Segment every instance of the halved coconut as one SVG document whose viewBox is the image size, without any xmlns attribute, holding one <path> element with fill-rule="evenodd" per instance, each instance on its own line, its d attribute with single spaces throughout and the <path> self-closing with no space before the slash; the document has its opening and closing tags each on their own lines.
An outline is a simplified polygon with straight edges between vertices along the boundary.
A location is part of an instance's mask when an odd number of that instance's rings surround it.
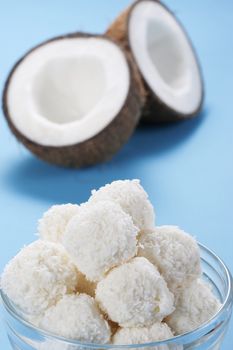
<svg viewBox="0 0 233 350">
<path fill-rule="evenodd" d="M 197 115 L 202 106 L 204 93 L 202 76 L 196 55 L 190 41 L 181 24 L 169 10 L 160 2 L 156 0 L 139 0 L 123 13 L 111 26 L 107 32 L 107 36 L 115 39 L 123 46 L 126 51 L 131 53 L 141 75 L 144 86 L 144 92 L 146 100 L 143 116 L 144 120 L 156 122 L 174 121 L 178 119 L 188 118 Z"/>
<path fill-rule="evenodd" d="M 104 161 L 112 157 L 128 139 L 132 133 L 140 117 L 142 102 L 138 80 L 129 62 L 121 49 L 111 40 L 103 37 L 77 33 L 62 37 L 58 37 L 43 43 L 30 51 L 15 65 L 9 76 L 5 86 L 3 97 L 3 109 L 10 128 L 18 139 L 37 156 L 49 162 L 64 166 L 82 167 Z"/>
</svg>

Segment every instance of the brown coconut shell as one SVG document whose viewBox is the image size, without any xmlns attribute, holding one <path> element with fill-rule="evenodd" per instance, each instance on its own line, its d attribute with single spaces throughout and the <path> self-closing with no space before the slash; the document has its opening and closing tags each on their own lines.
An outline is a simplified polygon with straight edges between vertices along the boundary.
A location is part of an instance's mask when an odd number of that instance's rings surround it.
<svg viewBox="0 0 233 350">
<path fill-rule="evenodd" d="M 5 84 L 2 102 L 4 115 L 11 130 L 18 140 L 27 148 L 38 157 L 43 160 L 56 165 L 67 167 L 74 167 L 79 168 L 89 166 L 106 161 L 112 158 L 115 153 L 126 143 L 134 131 L 139 121 L 143 104 L 143 97 L 141 93 L 141 81 L 135 68 L 131 61 L 132 57 L 126 54 L 130 72 L 130 86 L 128 95 L 122 108 L 112 121 L 100 132 L 93 137 L 83 142 L 68 146 L 60 147 L 43 146 L 27 138 L 16 128 L 11 119 L 7 102 L 7 96 L 13 74 L 24 59 L 32 52 L 42 46 L 54 41 L 68 38 L 95 37 L 103 38 L 114 42 L 114 40 L 104 36 L 85 34 L 87 33 L 73 33 L 53 38 L 38 45 L 25 54 L 14 66 L 9 75 Z"/>
<path fill-rule="evenodd" d="M 140 71 L 135 58 L 131 49 L 128 32 L 128 26 L 131 14 L 134 7 L 140 3 L 148 0 L 136 0 L 130 7 L 123 11 L 109 27 L 106 33 L 107 36 L 117 42 L 127 53 L 128 57 L 131 56 L 131 59 L 134 64 L 134 70 L 138 70 L 138 75 L 141 80 L 141 90 L 145 103 L 142 112 L 141 121 L 146 122 L 153 123 L 157 123 L 172 122 L 186 119 L 194 117 L 198 115 L 201 110 L 203 106 L 204 96 L 204 88 L 202 88 L 202 95 L 200 103 L 196 110 L 189 114 L 185 114 L 178 112 L 171 108 L 163 102 L 155 92 L 151 90 L 151 89 L 143 77 Z M 204 86 L 202 73 L 198 58 L 193 46 L 183 26 L 180 22 L 170 10 L 163 4 L 158 0 L 150 0 L 160 4 L 163 7 L 174 17 L 181 28 L 185 34 L 188 41 L 195 57 L 199 68 L 200 74 L 202 81 L 202 86 Z"/>
</svg>

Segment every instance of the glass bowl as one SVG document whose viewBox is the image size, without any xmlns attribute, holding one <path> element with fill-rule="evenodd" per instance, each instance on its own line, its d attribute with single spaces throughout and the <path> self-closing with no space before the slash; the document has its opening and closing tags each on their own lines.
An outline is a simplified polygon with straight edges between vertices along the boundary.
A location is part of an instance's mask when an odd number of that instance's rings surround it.
<svg viewBox="0 0 233 350">
<path fill-rule="evenodd" d="M 1 290 L 2 307 L 7 334 L 13 350 L 72 350 L 117 349 L 121 350 L 134 349 L 157 350 L 219 350 L 228 327 L 231 315 L 233 299 L 232 278 L 230 272 L 221 259 L 203 245 L 199 244 L 201 255 L 203 274 L 203 278 L 207 280 L 211 285 L 215 294 L 222 303 L 222 307 L 216 315 L 210 320 L 197 329 L 193 331 L 166 341 L 156 342 L 146 344 L 124 345 L 113 345 L 85 344 L 78 341 L 63 338 L 51 334 L 35 327 L 26 321 L 15 308 Z"/>
</svg>

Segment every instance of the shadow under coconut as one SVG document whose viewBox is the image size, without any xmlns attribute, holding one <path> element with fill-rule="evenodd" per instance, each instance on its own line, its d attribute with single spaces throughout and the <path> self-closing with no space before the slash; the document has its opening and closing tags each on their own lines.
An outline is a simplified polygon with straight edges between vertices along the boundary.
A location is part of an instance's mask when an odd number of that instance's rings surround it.
<svg viewBox="0 0 233 350">
<path fill-rule="evenodd" d="M 116 179 L 129 177 L 130 178 L 134 178 L 134 173 L 133 169 L 128 172 L 124 169 L 122 171 L 117 171 L 113 163 L 107 163 L 103 165 L 98 165 L 94 167 L 83 169 L 69 169 L 57 167 L 46 163 L 34 157 L 30 154 L 19 158 L 13 165 L 5 170 L 2 175 L 2 179 L 3 185 L 9 189 L 9 190 L 31 198 L 37 198 L 53 204 L 66 203 L 80 203 L 86 201 L 90 195 L 90 191 Z"/>
<path fill-rule="evenodd" d="M 209 109 L 205 107 L 198 117 L 184 121 L 153 125 L 155 124 L 140 124 L 137 131 L 132 138 L 119 154 L 115 158 L 115 162 L 119 163 L 124 162 L 127 164 L 132 160 L 134 160 L 140 157 L 151 157 L 152 154 L 154 159 L 160 157 L 165 153 L 169 152 L 183 143 L 187 141 L 190 136 L 200 127 L 203 121 L 209 114 Z"/>
<path fill-rule="evenodd" d="M 145 125 L 141 125 L 127 144 L 112 160 L 107 163 L 83 169 L 72 169 L 60 168 L 46 163 L 30 155 L 18 159 L 14 166 L 7 169 L 3 175 L 4 185 L 8 187 L 11 191 L 16 191 L 24 196 L 33 197 L 48 201 L 52 204 L 57 203 L 78 203 L 86 201 L 90 195 L 90 191 L 114 180 L 129 178 L 140 178 L 145 184 L 147 176 L 151 176 L 145 170 L 145 162 L 149 162 L 149 158 L 155 161 L 165 153 L 182 143 L 200 126 L 203 119 L 208 114 L 206 109 L 199 117 L 195 119 L 177 123 L 159 126 Z M 152 180 L 156 183 L 155 173 Z"/>
</svg>

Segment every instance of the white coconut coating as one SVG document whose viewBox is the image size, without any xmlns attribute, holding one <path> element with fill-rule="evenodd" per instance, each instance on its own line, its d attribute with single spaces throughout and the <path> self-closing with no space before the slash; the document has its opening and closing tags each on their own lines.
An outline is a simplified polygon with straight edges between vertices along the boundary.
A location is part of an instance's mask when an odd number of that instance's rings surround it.
<svg viewBox="0 0 233 350">
<path fill-rule="evenodd" d="M 102 200 L 111 200 L 119 204 L 125 212 L 131 216 L 135 225 L 140 229 L 149 229 L 154 227 L 155 223 L 155 215 L 153 207 L 151 203 L 148 198 L 148 195 L 140 184 L 139 180 L 119 180 L 106 185 L 98 190 L 93 190 L 92 195 L 89 200 L 90 203 L 96 202 Z"/>
<path fill-rule="evenodd" d="M 122 345 L 141 344 L 153 342 L 166 340 L 172 338 L 173 334 L 169 327 L 166 323 L 157 322 L 152 325 L 148 327 L 128 328 L 121 328 L 117 331 L 113 337 L 112 342 L 113 344 Z M 158 347 L 151 346 L 146 348 L 148 350 L 167 350 L 170 348 L 166 345 Z"/>
<path fill-rule="evenodd" d="M 184 288 L 201 275 L 200 253 L 198 245 L 194 238 L 189 235 L 175 226 L 160 226 L 162 227 L 157 227 L 150 231 L 145 231 L 140 234 L 139 241 L 139 248 L 138 255 L 146 258 L 156 266 L 165 279 L 170 290 L 175 294 L 182 288 Z"/>
<path fill-rule="evenodd" d="M 56 205 L 52 206 L 49 210 L 44 213 L 42 217 L 38 222 L 38 231 L 40 238 L 46 240 L 54 242 L 61 242 L 62 237 L 66 227 L 68 223 L 73 216 L 78 214 L 79 210 L 79 206 L 75 204 L 64 204 L 60 205 Z"/>
<path fill-rule="evenodd" d="M 88 343 L 93 343 L 104 344 L 110 342 L 111 333 L 110 328 L 100 311 L 94 299 L 86 294 L 74 294 L 72 295 L 65 295 L 57 304 L 46 311 L 39 324 L 40 328 L 44 329 L 54 334 L 68 338 L 77 340 Z"/>
<path fill-rule="evenodd" d="M 196 279 L 198 280 L 192 282 L 190 286 L 182 291 L 178 298 L 177 303 L 176 309 L 166 320 L 169 325 L 176 335 L 182 334 L 193 330 L 197 328 L 203 324 L 208 321 L 220 310 L 221 304 L 219 300 L 215 296 L 212 291 L 210 286 L 206 282 L 201 279 Z"/>
<path fill-rule="evenodd" d="M 49 307 L 55 304 L 64 294 L 73 292 L 76 288 L 78 277 L 76 269 L 62 246 L 48 241 L 37 240 L 24 248 L 8 263 L 2 275 L 1 282 L 1 286 L 4 292 L 15 305 L 23 312 L 27 314 L 39 314 L 43 312 Z"/>
<path fill-rule="evenodd" d="M 66 249 L 72 258 L 78 269 L 91 281 L 97 281 L 103 278 L 106 272 L 113 267 L 125 262 L 137 254 L 137 241 L 136 237 L 138 233 L 138 228 L 134 225 L 130 216 L 124 212 L 118 204 L 108 201 L 100 201 L 92 205 L 85 205 L 80 208 L 79 214 L 72 218 L 68 224 L 63 239 L 63 243 Z"/>
<path fill-rule="evenodd" d="M 157 321 L 161 321 L 165 317 L 174 311 L 173 302 L 173 295 L 168 289 L 165 281 L 154 266 L 147 259 L 138 257 L 133 259 L 129 262 L 111 270 L 105 278 L 97 284 L 96 294 L 96 298 L 101 308 L 108 316 L 111 320 L 118 323 L 122 327 L 137 327 L 150 325 Z"/>
</svg>

